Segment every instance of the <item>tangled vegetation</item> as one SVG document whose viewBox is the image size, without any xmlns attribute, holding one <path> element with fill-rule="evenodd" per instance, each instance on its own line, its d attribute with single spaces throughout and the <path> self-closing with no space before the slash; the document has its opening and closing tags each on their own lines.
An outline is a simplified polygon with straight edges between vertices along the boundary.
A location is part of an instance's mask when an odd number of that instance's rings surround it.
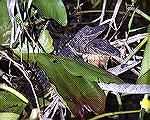
<svg viewBox="0 0 150 120">
<path fill-rule="evenodd" d="M 83 120 L 87 119 L 94 120 L 98 119 L 103 120 L 138 120 L 150 120 L 150 32 L 150 28 L 149 24 L 150 18 L 149 0 L 113 0 L 109 1 L 105 0 L 0 0 L 0 102 L 0 118 L 5 119 L 24 119 L 33 119 L 74 120 L 79 119 Z"/>
</svg>

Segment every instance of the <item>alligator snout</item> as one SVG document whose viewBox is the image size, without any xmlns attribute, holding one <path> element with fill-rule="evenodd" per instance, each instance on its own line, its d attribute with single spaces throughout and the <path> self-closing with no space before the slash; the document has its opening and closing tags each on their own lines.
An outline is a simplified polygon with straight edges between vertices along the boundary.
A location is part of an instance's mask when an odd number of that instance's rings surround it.
<svg viewBox="0 0 150 120">
<path fill-rule="evenodd" d="M 94 54 L 102 54 L 112 56 L 118 56 L 119 58 L 120 54 L 120 51 L 118 49 L 111 45 L 110 44 L 107 40 L 101 39 L 95 39 L 93 40 L 86 45 L 84 51 L 85 53 Z"/>
</svg>

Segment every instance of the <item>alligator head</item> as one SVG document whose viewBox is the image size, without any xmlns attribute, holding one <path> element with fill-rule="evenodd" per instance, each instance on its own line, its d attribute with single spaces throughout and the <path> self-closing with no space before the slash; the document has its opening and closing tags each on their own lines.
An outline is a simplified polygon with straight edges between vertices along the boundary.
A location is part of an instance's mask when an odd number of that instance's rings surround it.
<svg viewBox="0 0 150 120">
<path fill-rule="evenodd" d="M 93 27 L 91 27 L 87 25 L 78 31 L 77 34 L 76 33 L 74 37 L 69 43 L 69 45 L 74 48 L 77 52 L 81 52 L 81 53 L 83 52 L 86 45 L 87 44 L 91 41 L 97 37 L 106 29 L 107 25 L 108 24 L 106 24 L 102 25 Z"/>
</svg>

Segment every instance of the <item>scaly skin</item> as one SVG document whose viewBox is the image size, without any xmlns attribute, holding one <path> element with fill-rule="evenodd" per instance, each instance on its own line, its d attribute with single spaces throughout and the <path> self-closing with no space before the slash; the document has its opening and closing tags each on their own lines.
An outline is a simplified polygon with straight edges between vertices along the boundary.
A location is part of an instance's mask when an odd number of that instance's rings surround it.
<svg viewBox="0 0 150 120">
<path fill-rule="evenodd" d="M 106 24 L 104 25 L 99 26 L 91 27 L 87 25 L 78 31 L 76 35 L 74 36 L 73 41 L 72 39 L 69 43 L 70 47 L 72 47 L 77 53 L 88 54 L 104 54 L 110 56 L 119 56 L 120 54 L 119 50 L 114 47 L 111 45 L 110 44 L 107 40 L 99 39 L 95 39 L 106 29 L 107 25 Z"/>
</svg>

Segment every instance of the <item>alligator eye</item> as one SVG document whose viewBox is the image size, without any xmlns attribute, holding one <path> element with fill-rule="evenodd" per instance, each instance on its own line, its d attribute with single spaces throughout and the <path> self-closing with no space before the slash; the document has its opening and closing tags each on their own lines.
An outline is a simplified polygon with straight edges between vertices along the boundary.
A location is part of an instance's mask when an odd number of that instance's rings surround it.
<svg viewBox="0 0 150 120">
<path fill-rule="evenodd" d="M 93 47 L 100 48 L 102 47 L 102 44 L 100 43 L 98 44 L 93 44 Z"/>
</svg>

